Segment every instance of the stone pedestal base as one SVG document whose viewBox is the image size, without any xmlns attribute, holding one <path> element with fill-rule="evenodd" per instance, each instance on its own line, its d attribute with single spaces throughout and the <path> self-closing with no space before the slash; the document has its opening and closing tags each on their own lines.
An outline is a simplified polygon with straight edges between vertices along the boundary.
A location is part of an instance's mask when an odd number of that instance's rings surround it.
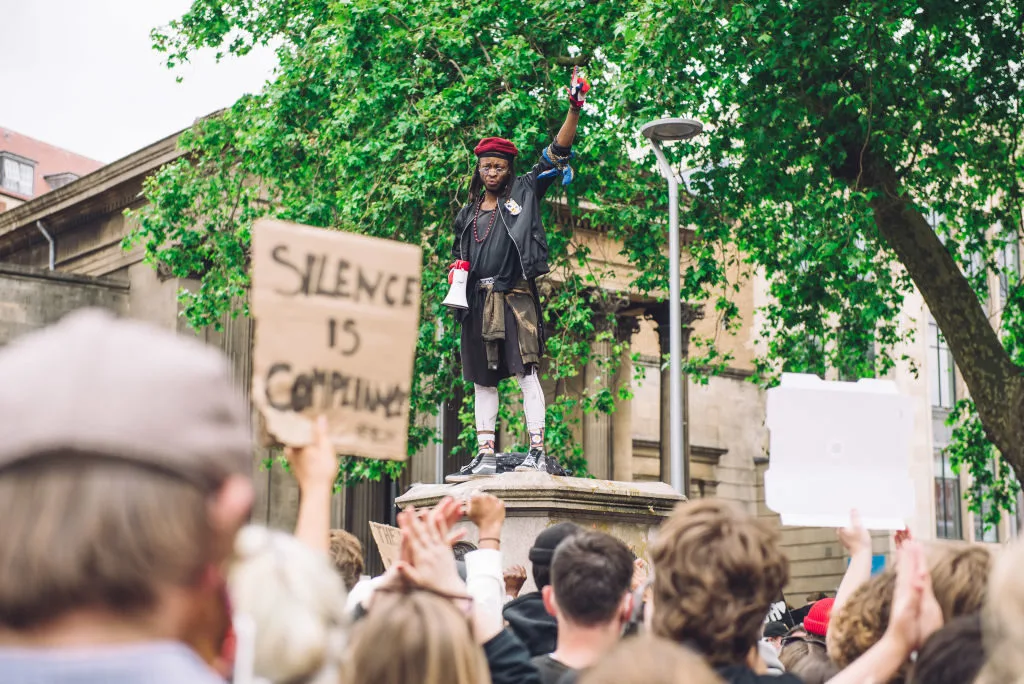
<svg viewBox="0 0 1024 684">
<path fill-rule="evenodd" d="M 491 477 L 480 478 L 457 484 L 415 485 L 395 501 L 399 506 L 431 506 L 447 495 L 462 499 L 468 498 L 474 491 L 485 491 L 502 499 L 505 503 L 507 516 L 502 535 L 503 562 L 506 567 L 517 564 L 524 565 L 530 576 L 522 592 L 531 591 L 535 589 L 528 559 L 528 552 L 535 538 L 543 529 L 559 522 L 570 521 L 585 527 L 609 533 L 625 542 L 636 555 L 649 560 L 647 549 L 652 532 L 683 498 L 664 482 L 625 482 L 554 476 L 536 472 L 532 473 L 508 473 Z M 467 529 L 467 539 L 476 543 L 478 534 L 475 526 L 469 523 L 459 523 Z"/>
</svg>

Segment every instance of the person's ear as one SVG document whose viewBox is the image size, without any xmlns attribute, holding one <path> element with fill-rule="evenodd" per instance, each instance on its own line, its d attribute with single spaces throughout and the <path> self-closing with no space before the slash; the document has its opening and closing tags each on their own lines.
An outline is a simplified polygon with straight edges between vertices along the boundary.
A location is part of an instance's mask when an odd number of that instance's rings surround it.
<svg viewBox="0 0 1024 684">
<path fill-rule="evenodd" d="M 546 585 L 541 591 L 541 593 L 545 609 L 552 617 L 557 617 L 557 606 L 555 600 L 553 587 L 550 585 Z"/>
<path fill-rule="evenodd" d="M 623 624 L 628 623 L 632 617 L 635 599 L 632 591 L 627 591 L 624 595 L 622 600 L 620 603 L 620 611 L 619 609 L 620 620 Z"/>
</svg>

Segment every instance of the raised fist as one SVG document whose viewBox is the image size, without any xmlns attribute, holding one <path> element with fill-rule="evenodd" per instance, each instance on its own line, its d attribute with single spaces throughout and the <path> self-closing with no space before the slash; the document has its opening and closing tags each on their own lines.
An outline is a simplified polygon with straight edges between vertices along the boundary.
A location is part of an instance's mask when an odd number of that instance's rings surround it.
<svg viewBox="0 0 1024 684">
<path fill-rule="evenodd" d="M 579 74 L 578 66 L 574 68 L 569 88 L 569 101 L 572 106 L 576 108 L 581 108 L 585 102 L 586 96 L 589 91 L 591 86 L 587 80 Z"/>
</svg>

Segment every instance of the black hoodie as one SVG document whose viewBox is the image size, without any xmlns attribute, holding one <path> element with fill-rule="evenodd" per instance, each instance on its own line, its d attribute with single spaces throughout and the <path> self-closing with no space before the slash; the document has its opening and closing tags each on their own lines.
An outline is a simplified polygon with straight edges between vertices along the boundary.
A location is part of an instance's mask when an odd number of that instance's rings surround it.
<svg viewBox="0 0 1024 684">
<path fill-rule="evenodd" d="M 534 591 L 523 595 L 505 605 L 503 615 L 508 624 L 508 628 L 525 644 L 532 657 L 549 654 L 555 650 L 557 639 L 557 620 L 547 612 L 540 591 Z"/>
</svg>

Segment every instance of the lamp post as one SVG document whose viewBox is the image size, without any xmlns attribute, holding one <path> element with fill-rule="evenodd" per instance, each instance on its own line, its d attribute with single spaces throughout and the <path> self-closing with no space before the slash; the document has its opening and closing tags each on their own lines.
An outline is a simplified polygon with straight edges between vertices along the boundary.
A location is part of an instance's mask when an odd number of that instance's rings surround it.
<svg viewBox="0 0 1024 684">
<path fill-rule="evenodd" d="M 688 140 L 702 132 L 704 126 L 696 120 L 678 118 L 666 118 L 650 122 L 641 127 L 640 133 L 647 138 L 656 157 L 660 171 L 669 184 L 669 215 L 670 309 L 669 314 L 670 346 L 670 484 L 677 492 L 689 496 L 690 484 L 689 461 L 684 456 L 683 411 L 683 390 L 681 372 L 682 344 L 680 281 L 679 188 L 679 180 L 669 163 L 661 147 L 661 142 Z"/>
</svg>

